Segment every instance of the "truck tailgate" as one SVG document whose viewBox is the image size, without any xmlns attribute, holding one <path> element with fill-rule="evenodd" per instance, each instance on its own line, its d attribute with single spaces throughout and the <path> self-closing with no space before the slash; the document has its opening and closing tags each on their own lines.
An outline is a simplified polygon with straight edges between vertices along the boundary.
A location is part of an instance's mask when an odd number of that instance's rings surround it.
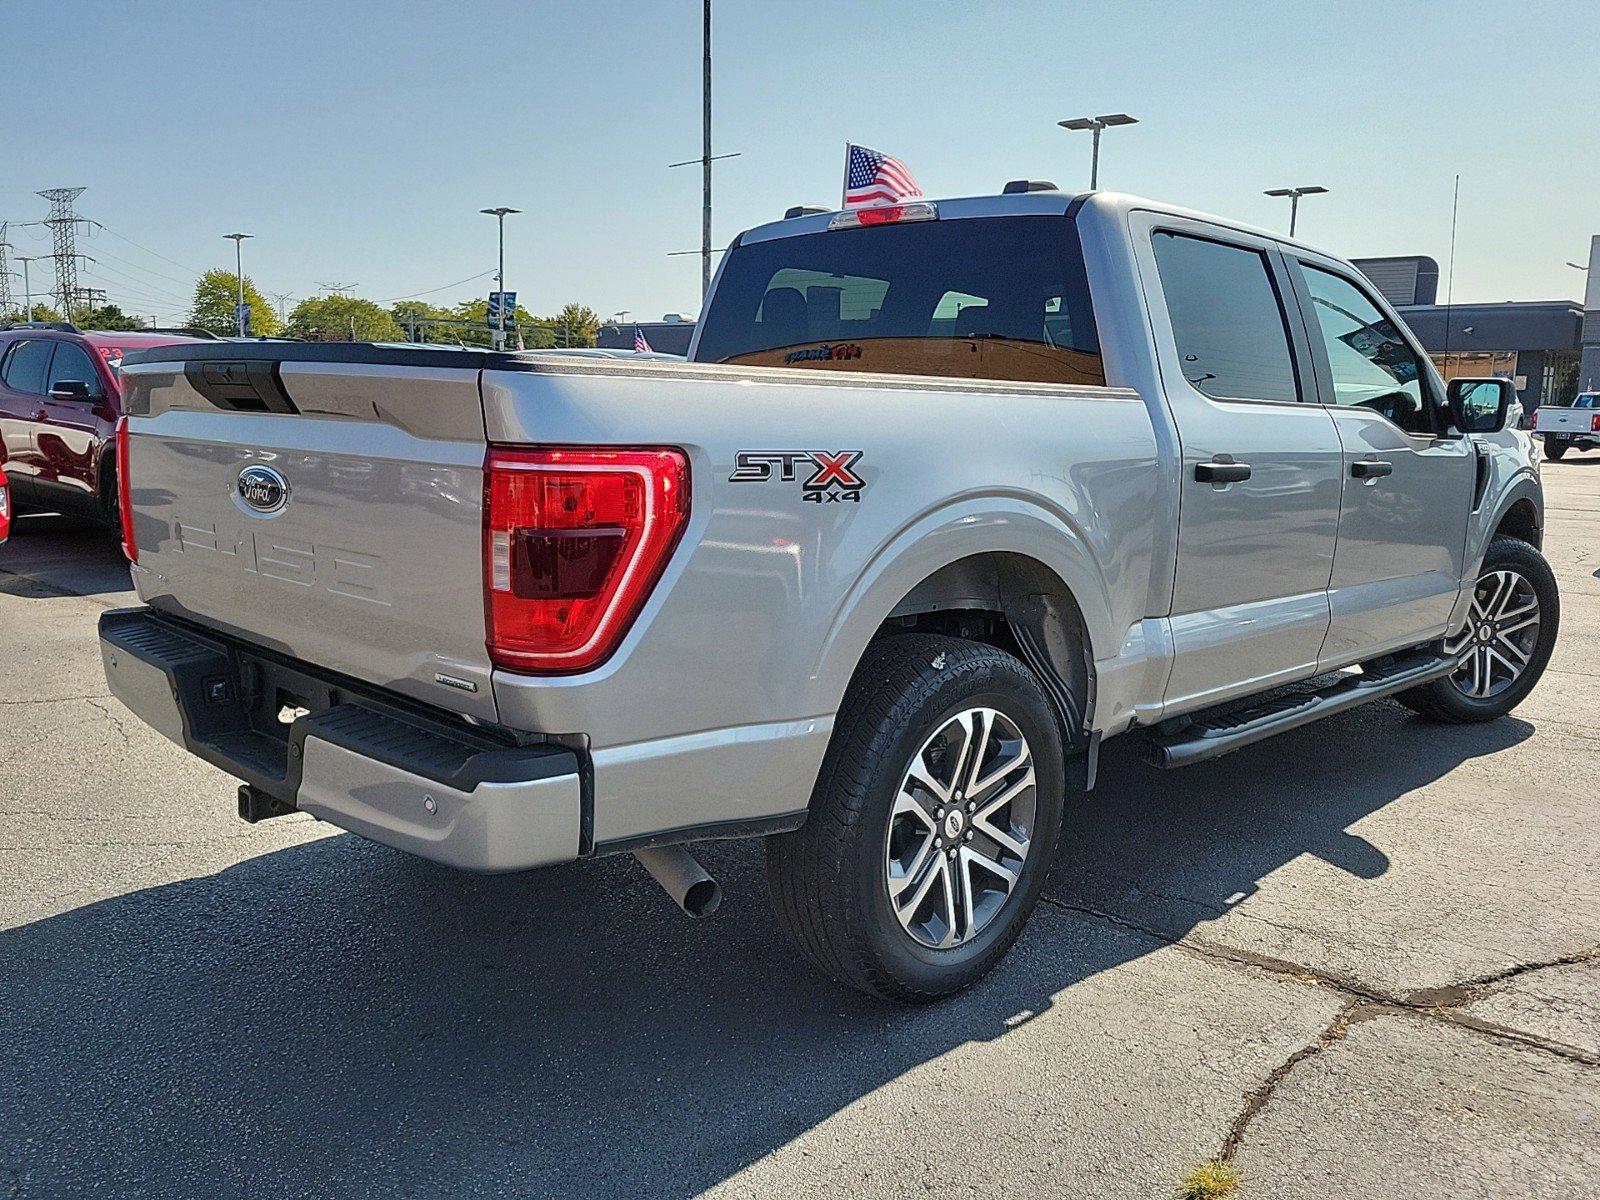
<svg viewBox="0 0 1600 1200">
<path fill-rule="evenodd" d="M 1555 432 L 1576 434 L 1593 432 L 1597 410 L 1547 405 L 1541 405 L 1535 414 L 1535 431 L 1543 433 Z"/>
<path fill-rule="evenodd" d="M 477 363 L 465 354 L 459 367 L 368 361 L 278 361 L 255 346 L 220 345 L 192 354 L 125 365 L 129 476 L 137 554 L 134 577 L 142 599 L 161 611 L 232 633 L 257 645 L 457 712 L 491 720 L 496 717 L 485 638 L 481 517 L 485 442 Z"/>
</svg>

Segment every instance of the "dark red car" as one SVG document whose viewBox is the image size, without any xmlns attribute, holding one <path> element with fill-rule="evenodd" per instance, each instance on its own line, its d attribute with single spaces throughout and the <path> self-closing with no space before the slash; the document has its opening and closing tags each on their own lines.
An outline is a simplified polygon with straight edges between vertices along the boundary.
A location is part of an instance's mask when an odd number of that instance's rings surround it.
<svg viewBox="0 0 1600 1200">
<path fill-rule="evenodd" d="M 194 340 L 205 336 L 159 331 L 121 332 L 81 331 L 66 323 L 33 323 L 0 326 L 0 466 L 9 478 L 13 511 L 55 511 L 95 517 L 115 526 L 118 514 L 113 433 L 121 412 L 120 365 L 126 352 Z"/>
</svg>

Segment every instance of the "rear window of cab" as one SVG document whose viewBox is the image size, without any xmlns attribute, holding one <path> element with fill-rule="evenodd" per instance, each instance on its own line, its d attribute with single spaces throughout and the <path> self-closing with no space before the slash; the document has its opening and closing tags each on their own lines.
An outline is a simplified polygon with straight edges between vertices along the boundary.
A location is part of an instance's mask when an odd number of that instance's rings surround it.
<svg viewBox="0 0 1600 1200">
<path fill-rule="evenodd" d="M 729 254 L 702 325 L 696 361 L 1088 385 L 1106 382 L 1075 224 L 1064 216 L 1030 215 L 912 222 L 805 234 L 739 245 Z"/>
</svg>

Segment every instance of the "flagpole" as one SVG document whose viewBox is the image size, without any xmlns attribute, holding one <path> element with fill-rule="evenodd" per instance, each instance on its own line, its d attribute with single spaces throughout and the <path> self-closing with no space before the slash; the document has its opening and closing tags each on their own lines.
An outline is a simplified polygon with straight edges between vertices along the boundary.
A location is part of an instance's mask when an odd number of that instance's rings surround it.
<svg viewBox="0 0 1600 1200">
<path fill-rule="evenodd" d="M 841 199 L 840 210 L 847 208 L 848 181 L 850 154 L 850 144 L 847 139 L 844 155 L 844 165 L 841 183 Z"/>
</svg>

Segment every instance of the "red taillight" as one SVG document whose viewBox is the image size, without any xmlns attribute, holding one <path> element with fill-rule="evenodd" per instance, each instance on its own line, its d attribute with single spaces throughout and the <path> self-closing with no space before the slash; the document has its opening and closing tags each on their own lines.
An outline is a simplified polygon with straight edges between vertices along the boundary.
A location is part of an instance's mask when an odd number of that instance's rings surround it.
<svg viewBox="0 0 1600 1200">
<path fill-rule="evenodd" d="M 10 493 L 8 479 L 2 467 L 0 468 L 0 543 L 5 542 L 8 538 L 11 521 Z"/>
<path fill-rule="evenodd" d="M 489 654 L 497 665 L 519 671 L 546 673 L 583 671 L 599 664 L 615 649 L 660 575 L 685 525 L 689 503 L 689 464 L 684 452 L 670 448 L 611 450 L 576 448 L 513 450 L 490 447 L 485 466 L 484 577 Z"/>
<path fill-rule="evenodd" d="M 1600 432 L 1600 412 L 1598 412 L 1591 418 L 1591 432 Z"/>
<path fill-rule="evenodd" d="M 129 450 L 128 417 L 124 415 L 119 417 L 115 429 L 116 478 L 123 551 L 130 562 L 137 562 L 138 554 L 134 531 L 129 468 Z"/>
</svg>

